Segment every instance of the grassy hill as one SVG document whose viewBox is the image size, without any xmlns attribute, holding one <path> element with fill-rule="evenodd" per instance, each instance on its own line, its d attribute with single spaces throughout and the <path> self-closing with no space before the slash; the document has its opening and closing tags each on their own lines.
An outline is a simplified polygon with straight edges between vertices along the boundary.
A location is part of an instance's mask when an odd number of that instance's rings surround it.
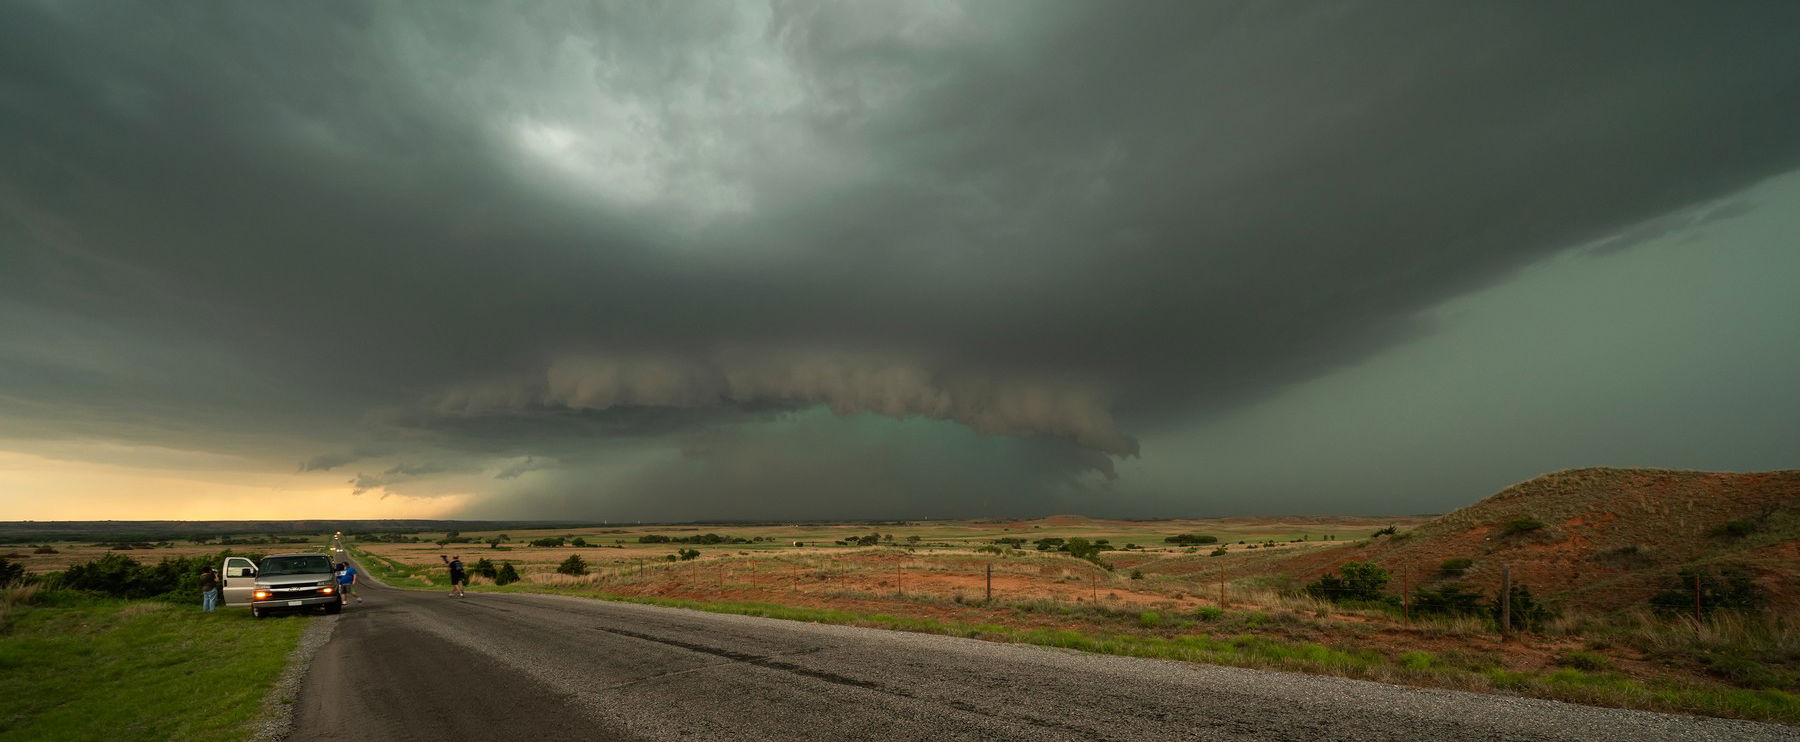
<svg viewBox="0 0 1800 742">
<path fill-rule="evenodd" d="M 1503 565 L 1510 565 L 1514 584 L 1527 584 L 1536 595 L 1558 597 L 1564 604 L 1592 608 L 1609 608 L 1639 603 L 1670 584 L 1679 568 L 1737 569 L 1752 574 L 1777 605 L 1800 605 L 1800 471 L 1729 473 L 1639 469 L 1587 468 L 1548 474 L 1513 486 L 1472 505 L 1424 523 L 1413 530 L 1338 547 L 1273 555 L 1251 568 L 1256 572 L 1287 575 L 1309 580 L 1347 561 L 1373 561 L 1395 572 L 1395 588 L 1404 572 L 1414 585 L 1458 581 L 1490 593 L 1498 588 Z M 1450 559 L 1470 559 L 1468 567 L 1449 571 L 1440 566 Z"/>
</svg>

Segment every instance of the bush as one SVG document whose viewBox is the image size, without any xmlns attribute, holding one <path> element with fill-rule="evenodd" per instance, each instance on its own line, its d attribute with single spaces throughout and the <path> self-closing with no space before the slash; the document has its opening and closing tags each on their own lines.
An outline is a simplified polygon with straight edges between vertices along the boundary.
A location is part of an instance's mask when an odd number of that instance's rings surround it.
<svg viewBox="0 0 1800 742">
<path fill-rule="evenodd" d="M 1545 606 L 1535 600 L 1526 585 L 1520 584 L 1512 587 L 1510 612 L 1512 628 L 1528 631 L 1552 617 L 1553 613 Z M 1490 614 L 1496 626 L 1500 626 L 1500 621 L 1502 606 L 1497 596 L 1490 608 Z"/>
<path fill-rule="evenodd" d="M 547 537 L 534 540 L 530 542 L 530 546 L 545 548 L 558 548 L 563 546 L 566 542 L 564 538 L 560 537 Z"/>
<path fill-rule="evenodd" d="M 503 564 L 497 572 L 494 579 L 496 585 L 504 585 L 518 582 L 521 578 L 515 567 L 509 562 Z"/>
<path fill-rule="evenodd" d="M 483 558 L 477 561 L 469 570 L 471 574 L 478 575 L 491 579 L 497 579 L 498 571 L 497 567 L 489 559 Z"/>
<path fill-rule="evenodd" d="M 1196 545 L 1217 543 L 1218 539 L 1214 536 L 1198 534 L 1180 534 L 1163 539 L 1167 543 L 1182 545 Z"/>
<path fill-rule="evenodd" d="M 10 562 L 4 558 L 0 558 L 0 586 L 4 586 L 24 581 L 25 573 L 23 565 Z"/>
<path fill-rule="evenodd" d="M 1314 597 L 1334 602 L 1355 601 L 1382 601 L 1385 597 L 1382 590 L 1390 578 L 1389 572 L 1378 565 L 1366 562 L 1347 562 L 1339 567 L 1339 575 L 1327 574 L 1305 587 L 1305 592 Z"/>
<path fill-rule="evenodd" d="M 154 565 L 144 565 L 125 555 L 109 553 L 97 559 L 69 567 L 59 578 L 59 587 L 97 593 L 113 597 L 139 599 L 175 595 L 198 595 L 199 572 L 206 567 L 216 565 L 227 556 L 244 556 L 255 561 L 260 560 L 261 554 L 239 555 L 228 550 L 214 555 L 203 555 L 185 558 L 164 558 Z"/>
<path fill-rule="evenodd" d="M 1209 555 L 1215 557 L 1224 555 L 1228 553 L 1228 548 L 1221 546 L 1214 549 Z"/>
<path fill-rule="evenodd" d="M 557 569 L 557 573 L 568 575 L 585 575 L 588 571 L 586 563 L 579 554 L 572 554 L 560 564 Z"/>
<path fill-rule="evenodd" d="M 683 548 L 678 551 L 679 560 L 684 561 L 697 559 L 701 554 L 700 550 Z"/>
<path fill-rule="evenodd" d="M 582 537 L 577 536 L 568 543 L 573 547 L 584 548 L 589 546 L 588 542 Z"/>
<path fill-rule="evenodd" d="M 1156 612 L 1144 612 L 1139 614 L 1138 618 L 1140 626 L 1146 628 L 1153 628 L 1161 626 L 1163 622 L 1161 615 Z"/>
<path fill-rule="evenodd" d="M 1477 615 L 1483 611 L 1482 596 L 1460 585 L 1452 584 L 1433 589 L 1420 589 L 1415 591 L 1411 603 L 1411 611 L 1417 615 Z"/>
<path fill-rule="evenodd" d="M 1091 560 L 1099 554 L 1099 547 L 1080 537 L 1075 537 L 1068 540 L 1064 548 L 1073 556 L 1080 559 Z"/>
<path fill-rule="evenodd" d="M 1716 538 L 1736 539 L 1745 537 L 1755 532 L 1761 526 L 1758 520 L 1745 518 L 1733 520 L 1719 525 L 1709 530 L 1709 535 Z"/>
<path fill-rule="evenodd" d="M 1656 610 L 1666 613 L 1689 613 L 1694 609 L 1695 579 L 1699 581 L 1701 611 L 1706 614 L 1718 610 L 1750 611 L 1761 607 L 1766 601 L 1766 594 L 1750 574 L 1735 568 L 1724 568 L 1717 575 L 1709 570 L 1691 567 L 1680 570 L 1668 586 L 1650 598 L 1650 603 Z"/>
<path fill-rule="evenodd" d="M 1135 580 L 1139 580 L 1143 579 L 1143 573 L 1138 569 L 1133 569 L 1130 575 L 1130 579 Z"/>
<path fill-rule="evenodd" d="M 1502 536 L 1518 536 L 1544 529 L 1545 524 L 1533 518 L 1527 517 L 1518 517 L 1507 521 L 1501 525 Z"/>
<path fill-rule="evenodd" d="M 1223 617 L 1224 613 L 1223 609 L 1213 606 L 1203 606 L 1195 610 L 1195 617 L 1203 621 L 1211 621 Z"/>
<path fill-rule="evenodd" d="M 1397 527 L 1393 525 L 1377 530 L 1371 534 L 1371 538 L 1378 538 L 1385 535 L 1393 535 L 1397 533 Z"/>
<path fill-rule="evenodd" d="M 56 554 L 60 552 L 53 547 L 48 545 L 38 546 L 34 551 L 35 554 Z"/>
<path fill-rule="evenodd" d="M 1472 559 L 1461 557 L 1444 559 L 1440 564 L 1440 570 L 1443 574 L 1451 576 L 1459 576 L 1465 573 L 1474 563 Z"/>
</svg>

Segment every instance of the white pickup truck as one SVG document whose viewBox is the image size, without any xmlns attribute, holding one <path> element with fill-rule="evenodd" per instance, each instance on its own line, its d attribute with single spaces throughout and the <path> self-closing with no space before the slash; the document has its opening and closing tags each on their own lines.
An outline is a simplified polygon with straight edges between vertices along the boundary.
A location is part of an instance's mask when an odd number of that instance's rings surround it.
<svg viewBox="0 0 1800 742">
<path fill-rule="evenodd" d="M 328 555 L 316 553 L 293 553 L 266 556 L 258 564 L 245 557 L 226 557 L 223 566 L 223 601 L 226 606 L 248 606 L 254 617 L 261 618 L 275 612 L 321 609 L 328 614 L 340 613 L 343 605 L 333 563 Z"/>
</svg>

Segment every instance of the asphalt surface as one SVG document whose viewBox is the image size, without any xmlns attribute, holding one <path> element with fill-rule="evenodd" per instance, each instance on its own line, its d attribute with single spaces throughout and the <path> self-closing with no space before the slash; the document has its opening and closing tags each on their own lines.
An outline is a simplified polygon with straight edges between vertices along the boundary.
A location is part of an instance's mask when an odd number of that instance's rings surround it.
<svg viewBox="0 0 1800 742">
<path fill-rule="evenodd" d="M 474 594 L 458 600 L 441 593 L 388 589 L 364 582 L 365 603 L 347 606 L 329 643 L 316 656 L 300 690 L 292 738 L 298 740 L 641 740 L 684 739 L 776 740 L 1484 740 L 1800 740 L 1800 728 L 1579 706 L 1505 696 L 1407 688 L 1344 679 L 1099 655 L 927 635 L 736 616 L 554 596 Z"/>
</svg>

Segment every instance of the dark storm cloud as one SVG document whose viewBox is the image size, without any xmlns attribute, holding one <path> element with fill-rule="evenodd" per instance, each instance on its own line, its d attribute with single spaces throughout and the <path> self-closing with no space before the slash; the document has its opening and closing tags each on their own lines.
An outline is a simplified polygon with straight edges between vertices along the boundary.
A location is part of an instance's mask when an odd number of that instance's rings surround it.
<svg viewBox="0 0 1800 742">
<path fill-rule="evenodd" d="M 348 464 L 351 446 L 373 447 L 385 468 L 457 455 L 460 465 L 524 487 L 543 473 L 503 475 L 534 456 L 577 469 L 629 440 L 721 435 L 711 454 L 632 481 L 641 492 L 690 492 L 733 457 L 771 444 L 722 432 L 812 407 L 930 418 L 1016 438 L 1039 453 L 994 466 L 1064 482 L 1057 460 L 1107 471 L 1142 431 L 1239 406 L 1407 337 L 1419 308 L 1504 277 L 1524 263 L 1791 168 L 1800 152 L 1800 5 L 1773 3 L 1402 3 L 940 4 L 369 5 L 365 4 L 125 6 L 58 2 L 0 7 L 0 172 L 0 389 L 9 435 L 52 437 L 78 431 L 213 449 L 228 446 L 315 470 Z M 859 458 L 819 435 L 809 447 L 812 478 L 868 479 Z M 373 469 L 355 486 L 388 487 L 431 475 Z M 957 457 L 954 477 L 978 479 L 982 460 Z M 1037 496 L 1023 478 L 1005 479 L 1019 497 Z"/>
</svg>

